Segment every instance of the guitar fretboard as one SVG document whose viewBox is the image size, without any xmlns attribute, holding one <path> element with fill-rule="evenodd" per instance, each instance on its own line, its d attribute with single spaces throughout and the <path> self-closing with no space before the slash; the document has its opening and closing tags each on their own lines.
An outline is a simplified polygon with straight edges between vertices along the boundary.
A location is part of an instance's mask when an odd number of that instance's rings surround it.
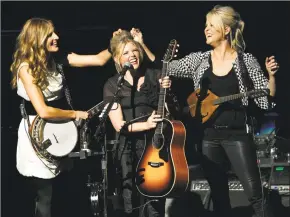
<svg viewBox="0 0 290 217">
<path fill-rule="evenodd" d="M 166 92 L 166 88 L 161 87 L 160 89 L 159 96 L 157 112 L 157 115 L 160 115 L 162 119 L 163 117 L 164 119 L 164 110 L 165 102 Z M 161 79 L 165 77 L 167 74 L 167 72 L 168 62 L 163 61 L 163 63 Z M 162 123 L 158 123 L 155 132 L 158 133 L 162 133 L 163 125 Z"/>
<path fill-rule="evenodd" d="M 175 52 L 177 52 L 177 49 L 176 49 L 178 46 L 177 42 L 174 38 L 173 40 L 171 40 L 168 47 L 163 59 L 163 64 L 161 78 L 162 80 L 167 74 L 168 64 L 170 60 L 174 57 Z M 165 115 L 164 112 L 165 103 L 166 95 L 166 89 L 162 87 L 160 87 L 158 103 L 157 114 L 158 115 L 163 119 Z M 161 123 L 158 123 L 156 128 L 155 130 L 155 134 L 162 134 L 163 124 L 163 122 L 159 122 Z"/>
<path fill-rule="evenodd" d="M 212 102 L 214 103 L 212 104 L 216 105 L 229 101 L 244 97 L 246 97 L 250 96 L 255 98 L 264 96 L 268 94 L 268 90 L 266 89 L 261 89 L 259 90 L 254 90 L 243 93 L 235 94 L 228 96 L 220 97 Z"/>
<path fill-rule="evenodd" d="M 87 111 L 91 117 L 93 116 L 101 110 L 103 109 L 105 103 L 103 101 L 99 103 L 90 109 L 88 110 Z"/>
</svg>

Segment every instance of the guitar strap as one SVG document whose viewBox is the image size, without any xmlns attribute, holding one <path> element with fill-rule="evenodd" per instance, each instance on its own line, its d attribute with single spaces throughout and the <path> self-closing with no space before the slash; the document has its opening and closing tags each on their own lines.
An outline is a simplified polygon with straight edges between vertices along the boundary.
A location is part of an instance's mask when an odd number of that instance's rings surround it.
<svg viewBox="0 0 290 217">
<path fill-rule="evenodd" d="M 25 106 L 25 99 L 23 98 L 21 99 L 22 103 L 20 105 L 20 111 L 23 119 L 27 120 L 28 127 L 30 128 L 31 126 L 29 118 L 29 114 L 28 116 L 27 113 Z"/>
<path fill-rule="evenodd" d="M 56 66 L 57 71 L 62 75 L 63 79 L 63 84 L 65 96 L 68 104 L 71 108 L 73 110 L 74 110 L 73 108 L 72 99 L 67 83 L 64 73 L 63 68 L 63 64 L 61 64 L 57 63 Z"/>
</svg>

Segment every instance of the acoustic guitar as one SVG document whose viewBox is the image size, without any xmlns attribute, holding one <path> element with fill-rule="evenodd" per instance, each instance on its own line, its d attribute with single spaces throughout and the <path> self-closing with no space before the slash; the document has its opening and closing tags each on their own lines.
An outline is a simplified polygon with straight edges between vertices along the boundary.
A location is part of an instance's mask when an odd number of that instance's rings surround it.
<svg viewBox="0 0 290 217">
<path fill-rule="evenodd" d="M 188 98 L 187 97 L 187 102 L 189 106 L 189 110 L 192 117 L 195 117 L 200 119 L 202 123 L 205 123 L 209 121 L 215 113 L 221 104 L 237 99 L 244 97 L 257 98 L 269 95 L 269 89 L 257 89 L 253 90 L 243 93 L 235 94 L 227 96 L 219 97 L 213 93 L 209 90 L 208 89 L 206 93 L 201 93 L 201 89 L 198 89 L 191 94 L 190 94 Z"/>
<path fill-rule="evenodd" d="M 166 89 L 161 87 L 159 95 L 157 114 L 163 118 L 163 121 L 158 123 L 156 129 L 151 131 L 147 135 L 147 137 L 152 139 L 146 139 L 146 145 L 141 158 L 140 159 L 137 166 L 137 175 L 136 182 L 138 191 L 142 194 L 148 197 L 154 197 L 177 196 L 186 190 L 189 182 L 189 175 L 187 162 L 184 150 L 186 134 L 185 128 L 182 122 L 174 120 L 169 120 L 165 118 L 165 103 Z M 172 40 L 163 59 L 162 78 L 167 76 L 167 70 L 168 64 L 175 54 L 177 46 L 177 40 Z"/>
</svg>

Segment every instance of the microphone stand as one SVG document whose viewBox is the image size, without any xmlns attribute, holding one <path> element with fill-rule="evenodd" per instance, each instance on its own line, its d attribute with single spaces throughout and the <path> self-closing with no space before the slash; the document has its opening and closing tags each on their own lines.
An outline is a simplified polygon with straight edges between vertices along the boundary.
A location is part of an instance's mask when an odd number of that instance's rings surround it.
<svg viewBox="0 0 290 217">
<path fill-rule="evenodd" d="M 107 194 L 108 186 L 107 165 L 107 147 L 105 131 L 105 122 L 107 121 L 109 112 L 110 112 L 113 105 L 117 100 L 118 99 L 118 95 L 120 91 L 124 81 L 124 77 L 125 73 L 119 76 L 117 83 L 117 89 L 113 96 L 113 98 L 109 104 L 104 108 L 103 115 L 104 116 L 100 117 L 100 122 L 92 139 L 96 139 L 98 143 L 104 137 L 104 141 L 102 147 L 102 156 L 101 165 L 103 176 L 103 180 L 102 184 L 103 190 L 103 196 L 104 204 L 103 202 L 104 208 L 104 217 L 108 217 L 107 208 Z"/>
</svg>

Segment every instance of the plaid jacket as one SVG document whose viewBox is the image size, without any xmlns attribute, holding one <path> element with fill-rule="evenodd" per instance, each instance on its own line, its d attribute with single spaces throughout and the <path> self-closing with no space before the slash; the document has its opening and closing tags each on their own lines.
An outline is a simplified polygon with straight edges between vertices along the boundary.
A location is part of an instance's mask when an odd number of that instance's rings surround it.
<svg viewBox="0 0 290 217">
<path fill-rule="evenodd" d="M 168 66 L 168 71 L 169 75 L 176 77 L 193 79 L 194 85 L 194 90 L 200 88 L 200 82 L 202 77 L 204 73 L 210 66 L 209 62 L 210 50 L 205 52 L 195 52 L 191 53 L 183 58 L 176 60 L 171 61 Z M 255 89 L 268 88 L 268 80 L 265 76 L 256 58 L 252 54 L 248 53 L 243 53 L 243 59 L 251 80 Z M 237 76 L 239 84 L 239 90 L 241 94 L 247 91 L 247 87 L 244 83 L 244 79 L 242 77 L 242 70 L 237 57 L 233 64 L 234 70 Z M 274 103 L 270 103 L 267 96 L 254 99 L 255 103 L 262 109 L 268 110 L 274 107 Z M 243 105 L 246 106 L 248 105 L 248 98 L 244 96 L 241 100 Z"/>
</svg>

